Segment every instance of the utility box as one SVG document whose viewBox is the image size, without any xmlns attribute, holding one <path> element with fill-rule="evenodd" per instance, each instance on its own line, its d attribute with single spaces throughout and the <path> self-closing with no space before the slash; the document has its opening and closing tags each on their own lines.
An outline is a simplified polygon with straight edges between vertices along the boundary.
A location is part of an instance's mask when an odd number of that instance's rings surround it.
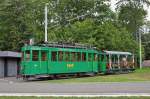
<svg viewBox="0 0 150 99">
<path fill-rule="evenodd" d="M 19 68 L 21 57 L 21 53 L 9 51 L 0 51 L 0 77 L 11 77 L 16 76 L 19 72 Z"/>
</svg>

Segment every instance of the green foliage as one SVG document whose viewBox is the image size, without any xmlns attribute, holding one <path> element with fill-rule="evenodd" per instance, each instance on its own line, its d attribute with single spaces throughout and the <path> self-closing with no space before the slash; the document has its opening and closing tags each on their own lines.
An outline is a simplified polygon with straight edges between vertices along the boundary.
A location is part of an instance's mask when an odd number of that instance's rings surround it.
<svg viewBox="0 0 150 99">
<path fill-rule="evenodd" d="M 148 0 L 119 0 L 117 4 L 119 6 L 121 6 L 123 3 L 125 5 L 131 3 L 129 4 L 134 4 L 139 7 L 143 7 L 144 4 L 149 5 L 150 5 L 150 1 Z"/>
<path fill-rule="evenodd" d="M 150 5 L 150 1 L 148 0 L 119 0 L 118 4 L 117 2 L 118 8 L 117 7 L 118 15 L 118 23 L 121 24 L 121 27 L 125 27 L 127 30 L 128 31 L 129 31 L 137 42 L 138 42 L 139 38 L 139 32 L 141 32 L 140 29 L 145 23 L 145 18 L 147 14 L 147 12 L 144 8 L 144 4 L 145 5 L 149 6 Z M 138 58 L 139 56 L 139 50 L 136 50 L 137 56 Z M 142 50 L 143 52 L 142 52 L 144 56 L 144 51 L 143 45 L 142 47 Z M 145 46 L 144 45 L 145 49 L 147 49 L 147 46 Z M 147 54 L 149 52 L 146 52 L 146 53 Z M 136 48 L 138 48 L 137 46 Z M 146 51 L 148 50 L 145 50 Z"/>
<path fill-rule="evenodd" d="M 9 0 L 5 0 L 0 3 L 0 34 L 1 32 L 0 46 L 1 50 L 19 50 L 20 48 L 20 47 L 23 43 L 22 39 L 24 38 L 25 32 L 26 31 L 28 31 L 28 27 L 24 20 L 28 19 L 25 17 L 24 16 L 25 13 L 27 8 L 26 7 L 25 1 L 23 0 L 19 1 L 21 0 L 15 0 L 13 1 Z"/>
<path fill-rule="evenodd" d="M 140 27 L 141 26 L 144 24 L 144 18 L 145 18 L 147 14 L 145 10 L 143 8 L 139 8 L 136 6 L 133 5 L 135 4 L 128 4 L 126 5 L 122 5 L 120 9 L 119 10 L 119 20 L 123 26 L 125 26 L 129 32 L 133 33 L 134 35 L 135 36 L 138 31 L 138 30 Z"/>
<path fill-rule="evenodd" d="M 92 45 L 96 47 L 100 50 L 104 49 L 107 50 L 113 50 L 128 51 L 137 53 L 138 51 L 137 45 L 139 45 L 135 41 L 130 33 L 124 28 L 119 28 L 112 23 L 114 22 L 108 21 L 105 22 L 101 25 L 97 25 L 97 24 L 94 20 L 90 19 L 87 19 L 81 22 L 76 22 L 70 26 L 62 28 L 58 28 L 54 31 L 51 31 L 54 33 L 55 31 L 55 36 L 53 37 L 57 38 L 53 41 L 60 41 L 75 42 L 85 44 Z M 51 34 L 52 33 L 48 34 L 51 35 Z"/>
<path fill-rule="evenodd" d="M 147 60 L 150 59 L 150 44 L 149 40 L 150 36 L 150 33 L 146 33 L 148 34 L 143 34 L 142 39 L 142 41 L 145 43 L 143 44 L 145 49 L 144 48 L 145 52 L 145 57 Z"/>
<path fill-rule="evenodd" d="M 136 30 L 137 32 L 139 26 L 143 25 L 143 20 L 146 14 L 145 10 L 143 10 L 142 6 L 134 6 L 132 2 L 130 4 L 128 3 L 119 6 L 119 13 L 115 13 L 111 10 L 106 2 L 109 2 L 109 0 L 12 0 L 4 0 L 0 2 L 0 35 L 1 33 L 0 40 L 0 50 L 19 50 L 30 37 L 34 37 L 36 43 L 37 42 L 44 40 L 44 7 L 47 2 L 48 6 L 48 37 L 49 41 L 53 41 L 74 42 L 81 43 L 96 46 L 98 49 L 113 50 L 129 51 L 137 53 L 138 51 L 137 43 L 132 35 Z M 116 16 L 119 16 L 118 20 Z"/>
<path fill-rule="evenodd" d="M 133 73 L 124 74 L 116 75 L 99 76 L 91 77 L 75 78 L 70 79 L 66 79 L 52 80 L 47 81 L 50 83 L 93 83 L 108 82 L 137 82 L 150 81 L 149 78 L 150 80 L 150 68 L 141 68 L 143 69 L 138 69 Z"/>
<path fill-rule="evenodd" d="M 128 51 L 135 52 L 137 50 L 136 46 L 137 48 L 137 44 L 134 40 L 130 33 L 124 28 L 119 28 L 114 25 L 112 24 L 114 23 L 108 22 L 104 23 L 103 25 L 99 26 L 97 31 L 97 35 L 98 39 L 97 37 L 98 42 L 97 44 L 99 45 L 96 45 L 100 47 L 99 48 L 111 50 L 117 50 Z"/>
<path fill-rule="evenodd" d="M 118 10 L 118 19 L 120 23 L 121 23 L 123 27 L 126 27 L 129 32 L 132 33 L 135 39 L 138 40 L 138 34 L 140 27 L 144 25 L 144 21 L 147 14 L 147 12 L 144 8 L 144 4 L 145 5 L 149 6 L 150 5 L 150 1 L 148 0 L 119 0 L 118 4 L 117 2 Z"/>
</svg>

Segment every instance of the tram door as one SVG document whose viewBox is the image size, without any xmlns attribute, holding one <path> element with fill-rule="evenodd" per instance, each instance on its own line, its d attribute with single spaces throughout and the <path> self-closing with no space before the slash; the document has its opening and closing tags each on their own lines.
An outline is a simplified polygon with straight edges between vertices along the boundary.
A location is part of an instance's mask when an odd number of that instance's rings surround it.
<svg viewBox="0 0 150 99">
<path fill-rule="evenodd" d="M 88 53 L 88 70 L 92 72 L 93 70 L 93 58 L 92 60 L 93 56 L 92 58 L 92 53 Z"/>
<path fill-rule="evenodd" d="M 47 73 L 48 71 L 48 51 L 43 50 L 42 52 L 41 50 L 41 55 L 40 68 L 40 73 Z"/>
<path fill-rule="evenodd" d="M 106 67 L 107 63 L 106 62 L 106 54 L 99 54 L 99 59 L 98 57 L 99 65 L 99 72 L 105 73 L 104 72 L 106 71 Z"/>
</svg>

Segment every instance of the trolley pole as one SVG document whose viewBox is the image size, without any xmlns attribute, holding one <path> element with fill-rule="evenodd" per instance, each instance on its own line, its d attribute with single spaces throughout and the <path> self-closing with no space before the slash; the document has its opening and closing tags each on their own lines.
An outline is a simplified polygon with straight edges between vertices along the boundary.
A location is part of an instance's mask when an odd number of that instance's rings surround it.
<svg viewBox="0 0 150 99">
<path fill-rule="evenodd" d="M 48 4 L 46 2 L 45 7 L 45 42 L 48 42 L 47 37 L 47 24 L 48 26 L 47 17 L 47 11 L 48 13 L 47 6 Z"/>
<path fill-rule="evenodd" d="M 139 56 L 140 60 L 139 58 L 140 65 L 140 69 L 142 69 L 142 48 L 141 44 L 142 46 L 141 41 L 141 33 L 139 31 L 139 54 L 140 58 Z"/>
</svg>

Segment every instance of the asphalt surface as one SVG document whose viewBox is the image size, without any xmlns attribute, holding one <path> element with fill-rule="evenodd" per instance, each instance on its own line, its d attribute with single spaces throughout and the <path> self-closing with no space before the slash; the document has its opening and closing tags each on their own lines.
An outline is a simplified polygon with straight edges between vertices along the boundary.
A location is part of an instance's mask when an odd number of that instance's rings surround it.
<svg viewBox="0 0 150 99">
<path fill-rule="evenodd" d="M 145 93 L 150 94 L 150 82 L 127 82 L 123 83 L 118 82 L 114 83 L 82 83 L 66 84 L 62 84 L 56 83 L 58 84 L 53 83 L 49 83 L 44 81 L 40 82 L 42 81 L 25 82 L 21 80 L 19 80 L 19 81 L 14 78 L 8 78 L 6 79 L 0 79 L 0 93 L 41 93 L 45 94 L 47 93 L 64 94 L 89 94 L 89 93 L 94 95 L 99 94 L 112 94 L 119 93 L 117 94 L 126 93 L 131 93 L 135 94 L 140 93 L 138 94 Z"/>
</svg>

